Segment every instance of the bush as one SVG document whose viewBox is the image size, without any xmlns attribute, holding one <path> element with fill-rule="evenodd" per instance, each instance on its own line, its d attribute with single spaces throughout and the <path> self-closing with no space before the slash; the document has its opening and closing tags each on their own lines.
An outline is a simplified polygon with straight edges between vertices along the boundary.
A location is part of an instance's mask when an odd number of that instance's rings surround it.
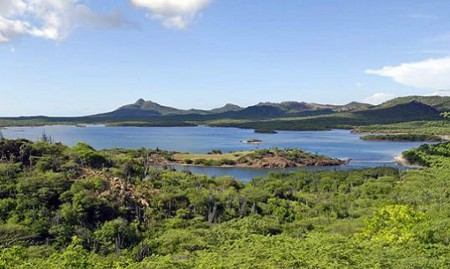
<svg viewBox="0 0 450 269">
<path fill-rule="evenodd" d="M 104 155 L 99 152 L 95 150 L 90 146 L 84 143 L 79 143 L 71 149 L 73 154 L 73 157 L 76 161 L 82 165 L 86 165 L 91 167 L 94 168 L 99 169 L 103 167 L 109 167 L 110 163 Z"/>
</svg>

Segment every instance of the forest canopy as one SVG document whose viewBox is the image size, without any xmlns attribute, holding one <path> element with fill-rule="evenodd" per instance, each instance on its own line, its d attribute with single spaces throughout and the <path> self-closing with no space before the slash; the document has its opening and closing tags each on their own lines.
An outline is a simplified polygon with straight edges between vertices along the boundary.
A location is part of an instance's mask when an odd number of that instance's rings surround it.
<svg viewBox="0 0 450 269">
<path fill-rule="evenodd" d="M 450 202 L 450 156 L 447 143 L 410 150 L 404 154 L 410 160 L 429 167 L 422 169 L 405 171 L 384 167 L 360 170 L 310 172 L 272 173 L 265 177 L 255 179 L 245 184 L 230 177 L 213 178 L 165 169 L 157 169 L 150 165 L 148 157 L 152 150 L 144 149 L 133 150 L 117 149 L 98 151 L 86 144 L 81 143 L 71 147 L 49 141 L 34 142 L 2 139 L 0 145 L 0 268 L 448 268 L 450 264 L 450 219 L 448 215 Z"/>
</svg>

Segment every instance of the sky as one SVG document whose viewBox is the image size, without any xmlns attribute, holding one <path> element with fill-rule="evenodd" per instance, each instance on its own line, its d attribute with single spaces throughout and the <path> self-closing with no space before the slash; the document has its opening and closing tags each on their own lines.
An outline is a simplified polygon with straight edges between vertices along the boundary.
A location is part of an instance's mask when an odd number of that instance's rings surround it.
<svg viewBox="0 0 450 269">
<path fill-rule="evenodd" d="M 262 102 L 301 101 L 334 104 L 344 104 L 355 100 L 376 104 L 395 97 L 410 95 L 450 95 L 450 0 L 444 0 L 229 0 L 0 0 L 0 116 L 46 115 L 51 116 L 79 116 L 111 111 L 125 104 L 134 103 L 139 97 L 172 107 L 210 109 L 230 103 L 247 106 Z"/>
</svg>

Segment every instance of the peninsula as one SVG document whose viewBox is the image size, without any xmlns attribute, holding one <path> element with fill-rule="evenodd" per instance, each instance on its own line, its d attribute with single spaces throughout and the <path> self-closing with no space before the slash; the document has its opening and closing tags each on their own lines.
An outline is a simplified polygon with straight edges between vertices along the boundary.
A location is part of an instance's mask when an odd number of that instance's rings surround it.
<svg viewBox="0 0 450 269">
<path fill-rule="evenodd" d="M 249 151 L 239 151 L 223 154 L 218 150 L 205 154 L 180 153 L 161 151 L 156 151 L 149 155 L 149 160 L 152 164 L 161 165 L 187 165 L 204 166 L 227 167 L 269 168 L 286 168 L 293 167 L 316 166 L 335 166 L 347 164 L 348 161 L 329 157 L 324 155 L 312 154 L 299 149 L 282 149 L 274 148 L 272 149 L 261 149 Z"/>
</svg>

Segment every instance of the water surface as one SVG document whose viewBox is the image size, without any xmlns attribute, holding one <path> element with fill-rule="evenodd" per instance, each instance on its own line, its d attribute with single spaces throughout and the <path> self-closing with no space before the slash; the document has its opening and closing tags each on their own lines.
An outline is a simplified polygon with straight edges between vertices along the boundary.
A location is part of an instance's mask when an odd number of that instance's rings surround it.
<svg viewBox="0 0 450 269">
<path fill-rule="evenodd" d="M 131 149 L 140 148 L 157 148 L 181 152 L 205 153 L 217 148 L 223 152 L 275 147 L 282 148 L 300 148 L 309 152 L 327 155 L 336 158 L 348 158 L 352 160 L 349 165 L 340 167 L 326 167 L 322 169 L 343 169 L 382 166 L 397 166 L 393 158 L 409 148 L 420 146 L 421 142 L 404 142 L 366 141 L 358 138 L 362 135 L 352 133 L 347 130 L 317 131 L 281 131 L 276 134 L 256 134 L 253 130 L 232 128 L 208 127 L 204 126 L 194 127 L 106 127 L 99 125 L 93 125 L 83 128 L 72 126 L 13 127 L 1 130 L 6 138 L 26 138 L 32 140 L 38 140 L 44 133 L 52 137 L 53 141 L 60 142 L 71 146 L 81 141 L 89 144 L 98 149 L 118 147 Z M 280 171 L 280 169 L 228 168 L 194 167 L 176 167 L 174 168 L 215 176 L 229 175 L 247 181 L 256 176 L 262 176 L 273 170 Z M 259 146 L 240 142 L 240 141 L 257 138 L 263 141 Z M 308 167 L 303 169 L 319 169 L 316 167 Z"/>
</svg>

